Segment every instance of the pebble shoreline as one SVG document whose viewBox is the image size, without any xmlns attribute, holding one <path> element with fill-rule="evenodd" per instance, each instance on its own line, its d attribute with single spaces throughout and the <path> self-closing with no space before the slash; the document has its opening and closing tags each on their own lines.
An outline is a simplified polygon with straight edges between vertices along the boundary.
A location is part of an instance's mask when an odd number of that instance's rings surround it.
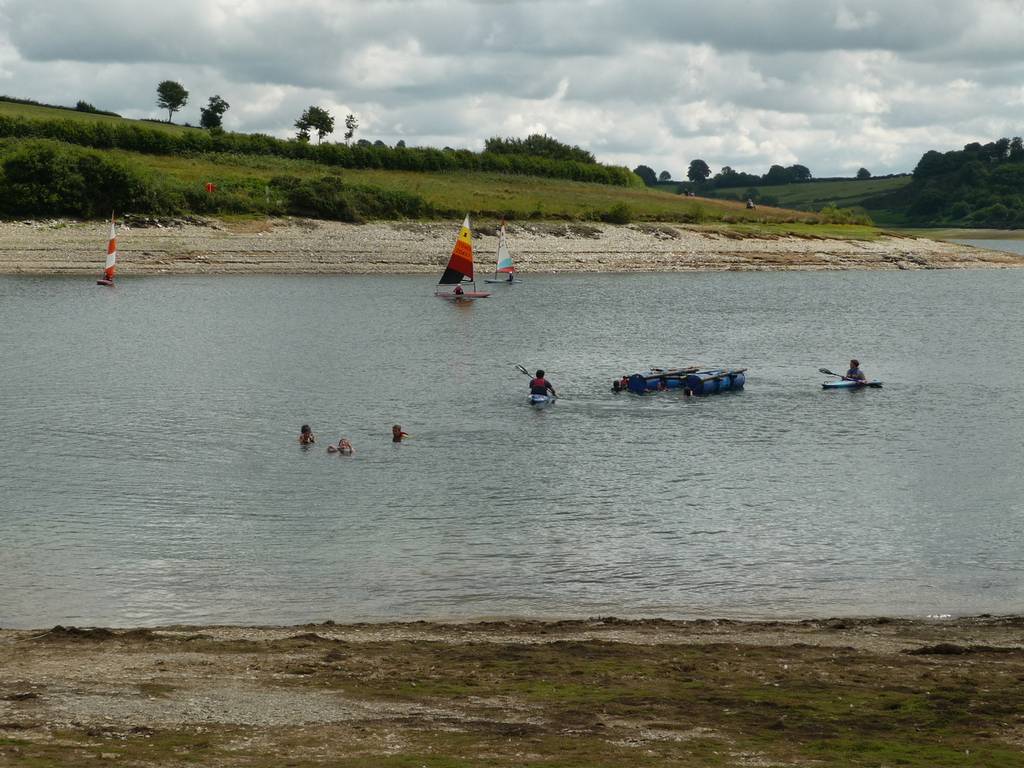
<svg viewBox="0 0 1024 768">
<path fill-rule="evenodd" d="M 525 272 L 633 272 L 881 269 L 885 270 L 1014 267 L 1024 266 L 1024 256 L 920 238 L 883 236 L 871 241 L 833 239 L 810 236 L 754 236 L 724 228 L 645 223 L 622 226 L 599 224 L 547 222 L 509 224 L 510 246 L 518 268 Z M 437 272 L 448 259 L 459 222 L 391 222 L 360 225 L 297 219 L 231 222 L 192 219 L 165 221 L 142 220 L 118 226 L 119 275 L 160 274 L 409 274 Z M 107 223 L 50 220 L 0 222 L 0 274 L 55 275 L 93 275 L 101 270 L 106 248 Z M 482 275 L 492 268 L 497 241 L 493 224 L 474 231 L 477 268 Z"/>
</svg>

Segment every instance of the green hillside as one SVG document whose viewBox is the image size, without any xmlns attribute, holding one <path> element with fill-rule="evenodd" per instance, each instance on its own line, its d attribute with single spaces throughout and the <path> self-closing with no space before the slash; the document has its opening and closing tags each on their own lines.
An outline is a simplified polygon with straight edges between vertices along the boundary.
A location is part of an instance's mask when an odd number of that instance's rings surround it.
<svg viewBox="0 0 1024 768">
<path fill-rule="evenodd" d="M 755 187 L 759 200 L 770 202 L 774 205 L 801 210 L 817 211 L 831 204 L 841 207 L 860 207 L 866 199 L 907 186 L 911 181 L 910 174 L 885 178 L 838 180 L 817 180 L 781 185 Z M 746 189 L 720 189 L 713 192 L 714 197 L 729 199 L 746 199 Z"/>
<path fill-rule="evenodd" d="M 393 148 L 382 145 L 306 144 L 257 135 L 222 133 L 76 111 L 0 101 L 0 216 L 106 216 L 110 210 L 157 214 L 193 213 L 226 216 L 298 215 L 348 221 L 402 218 L 448 218 L 468 212 L 476 216 L 611 222 L 650 221 L 765 227 L 774 233 L 803 231 L 808 225 L 827 227 L 830 236 L 868 237 L 872 232 L 862 227 L 823 226 L 833 223 L 813 213 L 762 206 L 751 212 L 738 202 L 687 197 L 642 186 L 632 174 L 613 167 L 540 158 L 420 148 Z M 576 181 L 578 176 L 599 178 L 603 183 Z M 478 170 L 491 167 L 510 170 L 505 172 Z"/>
<path fill-rule="evenodd" d="M 114 116 L 46 106 L 5 101 L 0 98 L 0 116 L 17 117 L 33 120 L 70 120 L 91 123 L 104 123 L 109 125 L 124 124 L 175 132 L 199 131 L 200 129 L 175 124 L 145 120 L 132 120 Z"/>
</svg>

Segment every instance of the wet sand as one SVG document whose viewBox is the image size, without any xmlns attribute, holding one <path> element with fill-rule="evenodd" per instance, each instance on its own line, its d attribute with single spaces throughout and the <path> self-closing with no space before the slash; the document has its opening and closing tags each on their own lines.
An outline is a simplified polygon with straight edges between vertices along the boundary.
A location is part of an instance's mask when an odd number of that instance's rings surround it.
<svg viewBox="0 0 1024 768">
<path fill-rule="evenodd" d="M 510 224 L 510 245 L 519 268 L 525 272 L 601 272 L 727 270 L 933 269 L 1024 266 L 1024 256 L 925 239 L 887 235 L 871 241 L 829 239 L 812 236 L 753 236 L 734 229 L 660 224 L 611 225 L 570 223 Z M 434 273 L 441 269 L 451 250 L 458 223 L 378 223 L 362 225 L 292 219 L 286 220 L 230 222 L 204 221 L 151 223 L 141 219 L 119 229 L 119 274 L 374 273 Z M 0 223 L 0 274 L 91 275 L 100 272 L 105 254 L 107 230 L 104 222 L 41 221 Z M 497 241 L 493 225 L 475 231 L 477 269 L 483 274 L 492 268 Z"/>
</svg>

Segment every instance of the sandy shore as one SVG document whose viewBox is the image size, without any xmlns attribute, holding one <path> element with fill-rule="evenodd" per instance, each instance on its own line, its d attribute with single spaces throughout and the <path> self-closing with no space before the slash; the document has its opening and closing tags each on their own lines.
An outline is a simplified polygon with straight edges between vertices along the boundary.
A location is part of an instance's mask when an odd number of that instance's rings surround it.
<svg viewBox="0 0 1024 768">
<path fill-rule="evenodd" d="M 587 224 L 536 223 L 510 225 L 509 232 L 517 265 L 525 272 L 581 272 L 716 270 L 749 270 L 916 269 L 1023 266 L 1024 257 L 932 240 L 893 236 L 871 241 L 824 239 L 813 237 L 748 237 L 731 230 L 642 223 L 625 227 Z M 274 273 L 433 273 L 439 271 L 451 250 L 458 223 L 378 223 L 358 226 L 332 222 L 279 220 L 254 222 L 165 223 L 164 227 L 131 222 L 119 230 L 119 274 Z M 106 245 L 105 224 L 98 222 L 0 222 L 0 274 L 95 274 L 101 269 Z M 496 243 L 494 226 L 476 232 L 478 270 L 491 269 Z"/>
<path fill-rule="evenodd" d="M 0 765 L 411 766 L 708 766 L 1018 766 L 1024 762 L 1024 617 L 980 617 L 944 620 L 839 619 L 792 622 L 677 621 L 600 619 L 556 622 L 506 621 L 466 624 L 321 624 L 286 627 L 173 627 L 139 630 L 57 628 L 33 631 L 0 630 Z"/>
</svg>

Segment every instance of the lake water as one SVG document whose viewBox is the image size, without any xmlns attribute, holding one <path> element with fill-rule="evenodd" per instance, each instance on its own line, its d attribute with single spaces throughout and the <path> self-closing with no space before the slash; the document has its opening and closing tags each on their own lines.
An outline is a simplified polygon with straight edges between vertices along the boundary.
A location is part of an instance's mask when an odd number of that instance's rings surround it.
<svg viewBox="0 0 1024 768">
<path fill-rule="evenodd" d="M 1019 254 L 1024 254 L 1024 238 L 1018 238 L 1016 239 L 963 239 L 951 240 L 954 242 L 985 249 L 1004 251 Z"/>
<path fill-rule="evenodd" d="M 177 277 L 122 279 L 114 290 L 95 287 L 90 279 L 0 278 L 0 626 L 149 625 L 176 622 L 262 623 L 516 616 L 790 617 L 881 614 L 913 616 L 1024 611 L 1024 392 L 1015 379 L 1024 368 L 1024 270 L 536 276 L 469 306 L 435 300 L 430 277 Z M 746 391 L 690 400 L 671 392 L 641 398 L 609 392 L 611 378 L 647 366 L 692 363 L 749 367 Z M 516 363 L 545 367 L 563 399 L 547 411 L 531 411 Z M 818 367 L 842 369 L 852 355 L 884 389 L 826 393 Z M 325 445 L 345 434 L 357 448 L 354 458 L 327 455 Z M 295 443 L 300 424 L 311 423 L 321 442 L 309 451 Z M 389 442 L 394 422 L 414 436 L 404 445 Z"/>
</svg>

